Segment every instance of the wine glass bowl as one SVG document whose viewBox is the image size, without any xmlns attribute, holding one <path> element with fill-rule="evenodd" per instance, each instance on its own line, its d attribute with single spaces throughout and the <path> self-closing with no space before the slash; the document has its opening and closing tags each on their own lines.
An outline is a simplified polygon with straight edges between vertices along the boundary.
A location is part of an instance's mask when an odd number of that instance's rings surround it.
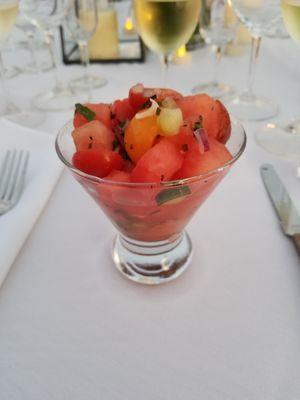
<svg viewBox="0 0 300 400">
<path fill-rule="evenodd" d="M 69 10 L 70 6 L 70 0 L 62 0 L 58 1 L 54 0 L 22 0 L 21 5 L 21 11 L 32 24 L 43 32 L 50 51 L 54 66 L 54 71 L 55 83 L 51 90 L 38 94 L 33 100 L 33 104 L 39 109 L 46 111 L 58 111 L 71 109 L 78 98 L 62 80 L 58 67 L 58 57 L 55 45 L 55 29 L 59 27 Z M 82 102 L 88 100 L 88 94 L 86 94 L 85 98 L 80 99 Z"/>
<path fill-rule="evenodd" d="M 153 51 L 159 55 L 162 61 L 163 72 L 165 74 L 170 60 L 170 56 L 182 45 L 188 41 L 194 31 L 199 19 L 201 3 L 200 0 L 133 0 L 133 6 L 134 16 L 136 28 L 144 43 Z M 166 76 L 163 76 L 163 80 L 166 81 Z"/>
<path fill-rule="evenodd" d="M 246 137 L 243 128 L 238 122 L 232 121 L 232 134 L 226 145 L 232 155 L 232 159 L 219 167 L 204 174 L 180 180 L 157 183 L 130 183 L 111 181 L 89 175 L 75 168 L 72 164 L 72 158 L 75 148 L 71 134 L 72 130 L 72 123 L 66 124 L 60 131 L 56 140 L 56 150 L 59 157 L 71 172 L 74 177 L 84 188 L 97 203 L 118 231 L 113 248 L 113 260 L 119 271 L 130 279 L 141 283 L 154 284 L 162 283 L 174 279 L 182 273 L 190 262 L 192 250 L 191 242 L 184 229 L 197 210 L 219 183 L 243 152 L 246 144 Z"/>
<path fill-rule="evenodd" d="M 252 1 L 246 0 L 230 0 L 237 16 L 240 20 L 249 30 L 254 37 L 262 37 L 267 36 L 269 32 L 273 30 L 279 23 L 281 18 L 280 13 L 279 4 L 279 0 L 256 0 Z"/>
</svg>

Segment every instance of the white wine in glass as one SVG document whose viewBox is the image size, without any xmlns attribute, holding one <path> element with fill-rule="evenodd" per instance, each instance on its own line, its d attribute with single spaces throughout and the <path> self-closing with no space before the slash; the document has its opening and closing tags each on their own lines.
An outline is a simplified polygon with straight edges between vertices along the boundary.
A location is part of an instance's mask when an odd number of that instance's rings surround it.
<svg viewBox="0 0 300 400">
<path fill-rule="evenodd" d="M 280 155 L 286 158 L 299 161 L 300 159 L 300 119 L 291 122 L 286 126 L 280 126 L 274 123 L 268 124 L 256 132 L 256 139 L 258 144 L 266 150 L 274 154 Z M 281 2 L 283 19 L 289 34 L 296 42 L 300 44 L 300 0 L 282 0 Z M 297 174 L 300 178 L 300 165 L 297 170 Z"/>
<path fill-rule="evenodd" d="M 7 38 L 11 31 L 14 26 L 18 12 L 18 1 L 12 0 L 8 0 L 6 1 L 0 2 L 0 42 L 5 42 L 3 41 Z"/>
<path fill-rule="evenodd" d="M 284 21 L 289 34 L 296 41 L 300 43 L 300 0 L 286 0 L 282 1 L 282 12 Z"/>
<path fill-rule="evenodd" d="M 163 63 L 163 68 L 166 70 L 168 66 L 170 56 L 175 50 L 188 41 L 194 31 L 199 20 L 201 0 L 134 0 L 133 7 L 138 32 L 144 42 L 151 50 L 160 55 Z"/>
</svg>

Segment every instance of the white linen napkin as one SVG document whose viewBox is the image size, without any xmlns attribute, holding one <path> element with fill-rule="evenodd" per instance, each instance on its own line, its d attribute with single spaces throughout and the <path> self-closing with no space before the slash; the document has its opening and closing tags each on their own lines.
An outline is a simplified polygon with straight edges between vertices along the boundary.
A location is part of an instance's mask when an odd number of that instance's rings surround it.
<svg viewBox="0 0 300 400">
<path fill-rule="evenodd" d="M 15 207 L 5 214 L 0 217 L 0 287 L 15 259 L 48 200 L 53 189 L 59 177 L 63 167 L 56 155 L 54 147 L 55 138 L 47 133 L 31 130 L 2 119 L 0 121 L 0 162 L 1 164 L 7 149 L 24 149 L 30 151 L 29 163 L 23 192 L 19 201 Z"/>
</svg>

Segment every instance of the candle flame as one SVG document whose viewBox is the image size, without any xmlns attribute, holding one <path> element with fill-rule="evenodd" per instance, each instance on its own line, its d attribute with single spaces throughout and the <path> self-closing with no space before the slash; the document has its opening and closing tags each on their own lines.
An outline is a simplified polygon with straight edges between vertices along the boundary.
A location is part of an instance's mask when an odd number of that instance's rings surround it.
<svg viewBox="0 0 300 400">
<path fill-rule="evenodd" d="M 186 48 L 184 44 L 183 46 L 179 47 L 177 51 L 177 55 L 180 59 L 181 58 L 185 57 L 186 53 Z"/>
<path fill-rule="evenodd" d="M 133 29 L 133 23 L 131 17 L 127 17 L 125 24 L 125 29 L 128 31 L 132 31 Z"/>
</svg>

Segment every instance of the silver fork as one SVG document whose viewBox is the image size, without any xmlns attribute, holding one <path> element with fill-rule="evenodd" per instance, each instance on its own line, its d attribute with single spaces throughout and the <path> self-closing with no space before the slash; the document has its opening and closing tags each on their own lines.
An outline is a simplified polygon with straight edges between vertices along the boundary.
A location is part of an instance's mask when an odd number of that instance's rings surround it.
<svg viewBox="0 0 300 400">
<path fill-rule="evenodd" d="M 0 215 L 5 213 L 15 206 L 19 200 L 22 193 L 29 157 L 29 152 L 22 150 L 8 150 L 5 155 L 0 172 Z"/>
</svg>

